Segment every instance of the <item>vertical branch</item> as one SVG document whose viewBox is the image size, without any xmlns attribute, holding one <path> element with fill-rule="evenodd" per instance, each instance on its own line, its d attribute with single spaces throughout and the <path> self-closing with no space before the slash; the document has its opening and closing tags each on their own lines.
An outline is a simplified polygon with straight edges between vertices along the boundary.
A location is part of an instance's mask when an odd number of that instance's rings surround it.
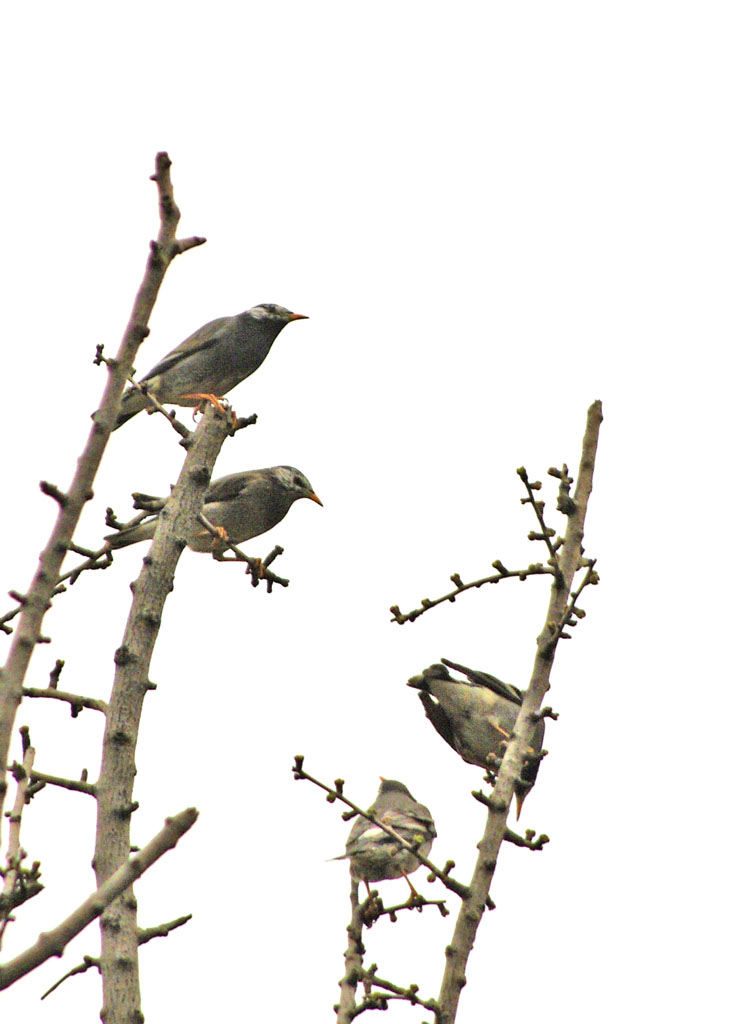
<svg viewBox="0 0 749 1024">
<path fill-rule="evenodd" d="M 150 842 L 118 869 L 112 876 L 56 927 L 40 934 L 37 942 L 6 964 L 0 964 L 0 990 L 5 989 L 52 957 L 61 957 L 67 944 L 90 923 L 102 914 L 117 895 L 127 889 L 166 852 L 175 847 L 180 838 L 191 828 L 198 816 L 195 808 L 189 808 L 166 820 L 165 825 Z M 144 1019 L 138 1014 L 132 1017 L 130 1024 Z"/>
<path fill-rule="evenodd" d="M 230 428 L 227 416 L 209 407 L 198 426 L 177 483 L 159 519 L 154 539 L 137 580 L 132 586 L 134 596 L 121 645 L 115 654 L 115 676 L 107 713 L 100 775 L 97 785 L 97 830 L 93 865 L 99 887 L 127 860 L 131 848 L 130 817 L 137 807 L 132 798 L 135 773 L 135 751 L 143 700 L 151 685 L 147 677 L 166 599 L 172 589 L 175 569 L 184 545 L 184 537 L 194 528 L 216 459 Z M 100 965 L 104 995 L 101 1017 L 105 1024 L 131 1024 L 141 1018 L 137 952 L 138 942 L 136 903 L 132 890 L 127 890 L 113 902 L 100 919 L 102 948 Z"/>
<path fill-rule="evenodd" d="M 469 891 L 462 905 L 451 942 L 446 951 L 446 963 L 439 1000 L 438 1024 L 451 1024 L 455 1021 L 461 992 L 466 982 L 466 966 L 482 916 L 495 870 L 497 857 L 504 833 L 515 782 L 522 772 L 524 752 L 529 749 L 539 710 L 550 685 L 549 679 L 574 576 L 580 565 L 586 511 L 591 492 L 597 445 L 602 416 L 601 402 L 595 402 L 589 408 L 574 503 L 564 506 L 569 516 L 560 560 L 561 576 L 554 580 L 543 630 L 537 639 L 537 647 L 531 680 L 516 723 L 514 733 L 503 758 L 500 771 L 489 801 L 486 829 L 478 847 L 479 853 Z M 508 941 L 512 941 L 512 922 L 508 921 Z"/>
<path fill-rule="evenodd" d="M 8 848 L 4 884 L 0 904 L 2 904 L 3 914 L 0 923 L 0 946 L 1 948 L 6 927 L 10 921 L 17 881 L 21 875 L 21 864 L 23 856 L 20 839 L 22 815 L 25 804 L 28 787 L 31 781 L 32 771 L 35 758 L 35 748 L 30 745 L 27 728 L 23 727 L 24 750 L 22 768 L 17 776 L 17 785 L 16 798 L 10 816 Z"/>
<path fill-rule="evenodd" d="M 92 485 L 102 459 L 118 410 L 122 393 L 141 342 L 148 333 L 148 322 L 169 264 L 176 255 L 202 243 L 204 239 L 193 238 L 177 241 L 176 234 L 180 213 L 174 199 L 170 175 L 171 163 L 166 153 L 158 153 L 156 159 L 155 181 L 159 192 L 160 228 L 157 241 L 152 242 L 146 269 L 116 358 L 108 362 L 108 376 L 101 402 L 67 493 L 62 493 L 49 484 L 41 488 L 58 502 L 59 509 L 57 519 L 46 546 L 40 556 L 39 565 L 28 592 L 22 598 L 22 609 L 5 667 L 0 670 L 0 822 L 7 787 L 6 768 L 16 713 L 22 698 L 23 682 L 68 549 L 85 503 L 92 497 Z"/>
<path fill-rule="evenodd" d="M 358 882 L 351 874 L 351 898 L 352 914 L 351 921 L 347 928 L 348 940 L 345 957 L 345 973 L 340 982 L 340 1002 L 336 1007 L 336 1024 L 349 1024 L 354 1018 L 357 986 L 363 972 L 363 958 L 364 950 L 362 938 L 363 920 L 362 906 L 358 899 Z"/>
</svg>

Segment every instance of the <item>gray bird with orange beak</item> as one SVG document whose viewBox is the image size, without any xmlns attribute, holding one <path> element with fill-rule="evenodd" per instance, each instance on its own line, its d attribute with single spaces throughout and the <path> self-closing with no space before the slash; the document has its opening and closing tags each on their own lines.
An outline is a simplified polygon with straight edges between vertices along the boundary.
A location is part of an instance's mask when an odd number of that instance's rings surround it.
<svg viewBox="0 0 749 1024">
<path fill-rule="evenodd" d="M 226 541 L 239 544 L 263 534 L 281 522 L 295 501 L 305 497 L 322 506 L 307 477 L 298 470 L 290 466 L 277 466 L 268 468 L 237 473 L 217 479 L 209 485 L 204 501 L 203 514 L 208 521 L 224 533 Z M 111 548 L 119 548 L 153 538 L 159 513 L 168 499 L 135 494 L 136 506 L 154 513 L 150 518 L 105 537 Z M 187 539 L 188 546 L 195 551 L 221 555 L 228 545 L 213 535 L 197 520 L 194 530 Z"/>
<path fill-rule="evenodd" d="M 290 322 L 308 318 L 276 304 L 264 303 L 234 316 L 218 318 L 207 323 L 170 352 L 140 380 L 160 403 L 195 407 L 205 400 L 215 403 L 261 366 L 281 330 Z M 147 396 L 134 387 L 124 393 L 115 427 L 117 429 L 140 411 L 150 406 Z"/>
</svg>

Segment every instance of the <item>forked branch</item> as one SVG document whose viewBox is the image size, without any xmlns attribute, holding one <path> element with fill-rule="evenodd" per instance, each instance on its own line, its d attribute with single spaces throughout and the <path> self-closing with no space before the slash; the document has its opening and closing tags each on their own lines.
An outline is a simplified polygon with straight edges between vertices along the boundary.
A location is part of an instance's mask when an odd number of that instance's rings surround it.
<svg viewBox="0 0 749 1024">
<path fill-rule="evenodd" d="M 478 846 L 479 852 L 468 895 L 461 906 L 452 940 L 446 949 L 446 964 L 439 999 L 438 1024 L 454 1024 L 461 992 L 466 982 L 466 964 L 474 943 L 494 874 L 499 849 L 506 832 L 506 821 L 516 781 L 521 777 L 524 753 L 529 747 L 544 697 L 550 686 L 549 680 L 557 644 L 564 631 L 563 622 L 573 614 L 574 598 L 569 602 L 574 577 L 581 565 L 583 534 L 588 501 L 591 492 L 597 445 L 602 416 L 601 402 L 596 402 L 589 408 L 577 485 L 573 499 L 569 498 L 569 477 L 556 471 L 553 475 L 560 477 L 565 507 L 561 510 L 569 517 L 559 557 L 559 575 L 555 576 L 543 629 L 537 640 L 537 648 L 531 680 L 518 716 L 512 738 L 508 744 L 490 797 L 485 832 Z M 513 941 L 513 921 L 508 919 L 506 926 L 508 943 Z"/>
<path fill-rule="evenodd" d="M 93 483 L 115 422 L 123 390 L 141 342 L 148 334 L 148 324 L 159 290 L 172 259 L 178 254 L 203 243 L 204 239 L 195 237 L 178 241 L 176 234 L 180 214 L 174 198 L 170 174 L 171 161 L 166 153 L 158 153 L 153 178 L 157 185 L 159 198 L 160 228 L 157 240 L 151 243 L 146 270 L 115 359 L 108 362 L 108 375 L 103 395 L 82 454 L 78 459 L 73 479 L 67 491 L 52 495 L 58 503 L 58 515 L 28 592 L 23 595 L 18 624 L 4 668 L 0 673 L 0 822 L 7 787 L 6 768 L 16 713 L 22 698 L 23 684 L 32 654 L 40 639 L 43 620 L 60 577 L 62 564 L 69 549 L 83 508 L 92 495 Z"/>
<path fill-rule="evenodd" d="M 164 827 L 144 848 L 125 863 L 60 924 L 49 932 L 42 933 L 34 945 L 6 964 L 0 966 L 0 990 L 6 988 L 53 956 L 62 956 L 66 945 L 90 923 L 102 914 L 115 898 L 123 892 L 168 850 L 172 849 L 197 819 L 198 813 L 194 808 L 190 808 L 165 821 Z"/>
</svg>

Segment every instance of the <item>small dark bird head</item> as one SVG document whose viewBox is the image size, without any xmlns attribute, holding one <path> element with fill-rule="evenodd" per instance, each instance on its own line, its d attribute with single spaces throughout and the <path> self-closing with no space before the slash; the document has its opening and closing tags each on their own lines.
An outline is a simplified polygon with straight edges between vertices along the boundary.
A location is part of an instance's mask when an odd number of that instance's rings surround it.
<svg viewBox="0 0 749 1024">
<path fill-rule="evenodd" d="M 426 669 L 420 674 L 409 679 L 407 685 L 429 693 L 429 679 L 437 679 L 447 681 L 452 681 L 449 673 L 446 667 L 441 664 L 434 664 Z"/>
<path fill-rule="evenodd" d="M 405 785 L 398 781 L 381 777 L 381 783 L 378 794 L 380 796 L 389 793 L 399 792 L 406 795 L 412 799 L 414 799 L 412 795 Z"/>
<path fill-rule="evenodd" d="M 308 319 L 306 315 L 295 313 L 280 305 L 272 303 L 262 303 L 248 310 L 249 315 L 254 319 L 283 326 L 285 324 L 295 320 Z"/>
<path fill-rule="evenodd" d="M 290 492 L 295 496 L 295 500 L 299 498 L 308 498 L 321 506 L 323 505 L 306 476 L 297 469 L 290 466 L 279 466 L 273 468 L 272 472 L 275 479 L 282 488 Z"/>
</svg>

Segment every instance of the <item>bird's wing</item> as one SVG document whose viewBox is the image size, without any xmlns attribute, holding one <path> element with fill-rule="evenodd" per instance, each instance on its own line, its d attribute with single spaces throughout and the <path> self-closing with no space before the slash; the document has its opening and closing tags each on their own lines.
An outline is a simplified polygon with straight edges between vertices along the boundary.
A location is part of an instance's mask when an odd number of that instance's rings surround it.
<svg viewBox="0 0 749 1024">
<path fill-rule="evenodd" d="M 217 502 L 227 502 L 236 499 L 242 492 L 255 475 L 255 471 L 232 474 L 218 479 L 210 484 L 205 497 L 205 504 Z"/>
<path fill-rule="evenodd" d="M 234 318 L 230 317 L 222 317 L 205 324 L 171 351 L 155 366 L 145 375 L 144 380 L 148 380 L 163 373 L 188 357 L 211 346 L 221 335 L 228 324 Z"/>
<path fill-rule="evenodd" d="M 426 806 L 416 803 L 410 811 L 410 816 L 422 825 L 424 829 L 431 838 L 435 838 L 437 834 L 433 818 L 430 811 Z"/>
<path fill-rule="evenodd" d="M 374 846 L 393 841 L 383 830 L 367 819 L 358 818 L 346 842 L 346 856 L 352 856 L 366 851 Z"/>
<path fill-rule="evenodd" d="M 524 693 L 517 688 L 500 680 L 486 672 L 471 669 L 443 658 L 442 663 L 451 668 L 464 674 L 474 684 L 484 686 L 499 696 L 519 706 L 522 704 Z"/>
<path fill-rule="evenodd" d="M 427 692 L 423 691 L 419 691 L 419 697 L 422 703 L 427 717 L 443 740 L 449 744 L 456 752 L 460 753 L 456 745 L 455 737 L 452 725 L 449 717 L 440 704 Z"/>
<path fill-rule="evenodd" d="M 399 811 L 391 810 L 381 817 L 382 822 L 393 829 L 406 841 L 419 844 L 436 837 L 436 832 L 431 814 L 427 808 L 414 802 L 407 810 Z M 375 838 L 374 833 L 371 838 Z"/>
</svg>

